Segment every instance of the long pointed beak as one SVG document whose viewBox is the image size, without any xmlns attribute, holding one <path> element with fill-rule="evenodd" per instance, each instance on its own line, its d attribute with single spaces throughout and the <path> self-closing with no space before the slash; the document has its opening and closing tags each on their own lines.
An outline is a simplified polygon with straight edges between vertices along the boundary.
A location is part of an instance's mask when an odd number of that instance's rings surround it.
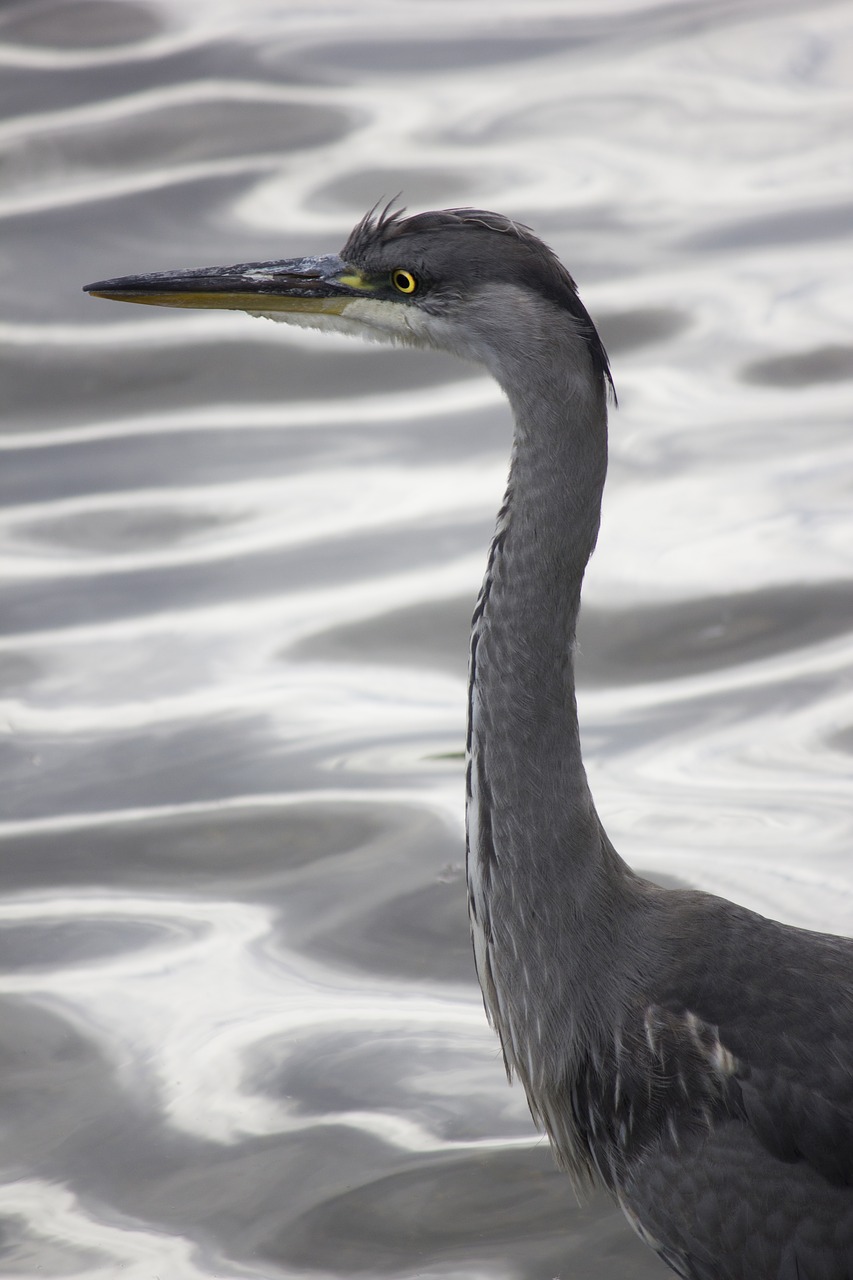
<svg viewBox="0 0 853 1280">
<path fill-rule="evenodd" d="M 351 300 L 368 294 L 372 286 L 336 254 L 318 257 L 164 272 L 99 281 L 83 287 L 91 296 L 141 304 L 172 307 L 234 309 L 265 314 L 273 311 L 341 314 Z"/>
</svg>

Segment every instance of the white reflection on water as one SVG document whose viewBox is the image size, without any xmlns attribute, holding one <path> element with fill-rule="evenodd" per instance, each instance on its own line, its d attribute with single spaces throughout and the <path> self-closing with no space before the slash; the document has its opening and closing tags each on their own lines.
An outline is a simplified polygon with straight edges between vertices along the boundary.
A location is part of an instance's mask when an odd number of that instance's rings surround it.
<svg viewBox="0 0 853 1280">
<path fill-rule="evenodd" d="M 601 539 L 587 580 L 580 699 L 589 775 L 615 845 L 640 870 L 703 886 L 799 924 L 847 933 L 853 926 L 851 759 L 853 755 L 853 554 L 849 140 L 853 30 L 845 5 L 661 4 L 497 3 L 316 5 L 70 1 L 4 11 L 0 39 L 7 108 L 0 132 L 6 282 L 3 292 L 0 655 L 4 800 L 0 959 L 8 1176 L 0 1191 L 8 1275 L 223 1277 L 663 1275 L 600 1201 L 578 1209 L 504 1079 L 470 970 L 461 873 L 465 630 L 506 465 L 509 415 L 495 387 L 476 370 L 412 352 L 390 352 L 227 314 L 180 315 L 95 304 L 78 292 L 84 282 L 133 271 L 336 250 L 367 204 L 402 189 L 411 207 L 474 203 L 529 220 L 566 258 L 610 346 L 620 396 Z"/>
<path fill-rule="evenodd" d="M 214 1264 L 219 1280 L 232 1280 L 260 1273 L 244 1270 L 222 1271 L 190 1240 L 156 1231 L 145 1231 L 132 1221 L 106 1220 L 66 1188 L 32 1179 L 22 1179 L 0 1187 L 0 1215 L 27 1233 L 32 1243 L 19 1247 L 13 1235 L 5 1249 L 4 1272 L 12 1280 L 33 1274 L 31 1260 L 37 1256 L 40 1274 L 85 1275 L 88 1280 L 113 1280 L 119 1272 L 125 1280 L 150 1280 L 150 1276 L 168 1275 L 171 1280 L 207 1280 Z"/>
<path fill-rule="evenodd" d="M 282 1055 L 311 1033 L 330 1028 L 362 1040 L 392 1031 L 418 1036 L 422 1054 L 437 1051 L 450 1062 L 454 1053 L 487 1065 L 492 1044 L 482 1019 L 480 1001 L 467 992 L 455 998 L 445 992 L 432 996 L 425 985 L 401 1019 L 400 1003 L 413 994 L 412 984 L 388 981 L 366 988 L 362 982 L 271 943 L 277 914 L 254 905 L 204 902 L 194 899 L 74 895 L 49 900 L 9 899 L 0 914 L 4 939 L 14 929 L 31 942 L 60 924 L 68 951 L 59 967 L 41 960 L 17 973 L 0 976 L 0 993 L 26 994 L 53 1002 L 78 1027 L 110 1047 L 116 1081 L 138 1098 L 154 1092 L 154 1102 L 168 1123 L 217 1142 L 228 1143 L 246 1135 L 290 1131 L 323 1123 L 352 1125 L 409 1151 L 464 1149 L 507 1142 L 506 1134 L 474 1142 L 442 1141 L 405 1115 L 352 1110 L 300 1117 L 281 1099 L 275 1102 L 242 1086 L 256 1048 L 275 1035 Z M 101 920 L 112 927 L 122 951 L 106 958 L 74 960 L 72 938 L 76 931 L 85 946 Z M 440 1092 L 448 1085 L 439 1079 L 430 1086 Z"/>
</svg>

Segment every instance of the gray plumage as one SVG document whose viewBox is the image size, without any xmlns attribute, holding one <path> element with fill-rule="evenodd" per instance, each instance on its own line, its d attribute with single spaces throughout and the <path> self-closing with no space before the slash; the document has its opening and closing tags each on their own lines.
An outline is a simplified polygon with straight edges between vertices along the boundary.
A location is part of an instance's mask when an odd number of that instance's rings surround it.
<svg viewBox="0 0 853 1280">
<path fill-rule="evenodd" d="M 273 318 L 443 349 L 484 364 L 502 386 L 513 409 L 515 429 L 509 479 L 471 629 L 467 782 L 469 904 L 476 965 L 488 1014 L 500 1038 L 507 1071 L 523 1083 L 534 1119 L 548 1132 L 557 1159 L 578 1185 L 600 1182 L 611 1191 L 640 1235 L 684 1280 L 853 1280 L 853 941 L 787 927 L 705 893 L 660 888 L 636 876 L 614 850 L 595 811 L 581 757 L 574 687 L 574 639 L 583 573 L 596 541 L 606 465 L 609 368 L 604 348 L 564 266 L 528 229 L 491 212 L 464 209 L 405 217 L 400 212 L 367 215 L 338 256 L 132 277 L 87 286 L 93 294 L 161 305 L 234 307 Z"/>
</svg>

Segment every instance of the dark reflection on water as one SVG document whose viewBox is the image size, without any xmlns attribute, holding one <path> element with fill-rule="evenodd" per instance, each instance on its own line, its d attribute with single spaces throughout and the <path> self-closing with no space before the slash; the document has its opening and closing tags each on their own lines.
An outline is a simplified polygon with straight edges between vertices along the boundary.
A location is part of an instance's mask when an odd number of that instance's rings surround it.
<svg viewBox="0 0 853 1280">
<path fill-rule="evenodd" d="M 484 34 L 443 40 L 426 39 L 384 40 L 380 43 L 316 44 L 308 55 L 309 65 L 349 76 L 356 72 L 368 72 L 390 75 L 413 71 L 446 71 L 452 68 L 469 69 L 476 66 L 511 63 L 526 58 L 542 57 L 554 51 L 554 37 L 533 35 L 517 32 L 505 39 Z M 572 42 L 566 38 L 562 43 L 567 46 Z"/>
<path fill-rule="evenodd" d="M 98 403 L 124 415 L 157 413 L 165 399 L 172 411 L 225 404 L 279 403 L 281 399 L 306 400 L 328 377 L 329 357 L 318 351 L 289 351 L 270 341 L 252 343 L 248 335 L 245 341 L 161 348 L 154 367 L 149 346 L 132 347 L 105 364 L 102 347 L 66 348 L 50 355 L 50 377 L 45 379 L 45 351 L 33 353 L 33 360 L 9 350 L 0 362 L 11 417 L 7 421 L 18 432 L 27 427 L 43 427 L 61 414 L 58 426 L 71 427 L 89 422 Z M 418 354 L 376 348 L 368 361 L 355 349 L 336 353 L 337 373 L 330 393 L 346 399 L 378 390 L 413 390 L 434 385 L 435 378 L 465 378 L 467 367 L 438 354 L 429 362 Z"/>
<path fill-rule="evenodd" d="M 68 139 L 63 150 L 67 179 L 72 181 L 78 172 L 91 176 L 103 172 L 115 180 L 125 172 L 134 173 L 142 163 L 163 166 L 184 163 L 198 164 L 243 153 L 250 155 L 277 154 L 283 146 L 289 149 L 320 146 L 347 134 L 345 117 L 329 108 L 281 103 L 223 103 L 203 99 L 197 103 L 177 103 L 166 107 L 136 111 L 132 117 L 119 121 L 110 121 Z M 6 161 L 9 179 L 23 183 L 34 167 L 41 168 L 56 144 L 50 137 L 43 143 L 48 156 L 41 158 L 38 146 L 30 146 L 22 159 L 25 171 L 18 173 L 13 157 Z"/>
<path fill-rule="evenodd" d="M 177 509 L 169 511 L 168 507 L 152 508 L 145 510 L 88 511 L 78 515 L 46 519 L 19 526 L 19 533 L 26 538 L 42 544 L 89 551 L 130 552 L 173 547 L 200 534 L 228 523 L 228 517 L 223 513 L 190 513 Z"/>
<path fill-rule="evenodd" d="M 597 326 L 611 356 L 675 337 L 689 326 L 690 319 L 688 314 L 672 308 L 642 308 L 634 311 L 598 316 Z"/>
<path fill-rule="evenodd" d="M 473 168 L 462 175 L 450 168 L 429 167 L 422 165 L 407 167 L 395 165 L 384 168 L 374 168 L 337 178 L 321 186 L 315 194 L 318 209 L 350 210 L 354 207 L 370 208 L 376 200 L 376 192 L 405 192 L 406 203 L 413 208 L 432 202 L 439 206 L 450 204 L 475 205 L 478 192 L 482 187 L 485 176 Z"/>
<path fill-rule="evenodd" d="M 110 889 L 156 891 L 158 887 L 182 893 L 193 889 L 215 895 L 267 895 L 286 871 L 317 866 L 318 860 L 336 857 L 382 838 L 392 845 L 405 837 L 405 827 L 400 817 L 382 807 L 338 802 L 332 806 L 319 802 L 230 811 L 213 808 L 194 814 L 179 813 L 169 817 L 141 817 L 136 820 L 64 829 L 56 832 L 27 832 L 4 839 L 4 884 L 20 893 L 49 883 L 59 887 L 107 885 Z"/>
<path fill-rule="evenodd" d="M 62 621 L 66 626 L 133 617 L 190 604 L 202 605 L 251 598 L 308 587 L 320 576 L 331 584 L 348 578 L 345 555 L 361 556 L 379 571 L 389 574 L 432 562 L 436 548 L 446 554 L 466 549 L 470 538 L 470 522 L 431 529 L 401 529 L 393 541 L 384 532 L 350 536 L 345 543 L 334 537 L 310 547 L 233 556 L 230 563 L 166 567 L 137 572 L 132 579 L 120 570 L 101 574 L 88 591 L 79 582 L 65 578 L 12 587 L 0 591 L 0 605 L 6 619 L 8 632 L 39 630 Z"/>
<path fill-rule="evenodd" d="M 409 206 L 470 203 L 503 209 L 545 233 L 576 273 L 613 357 L 622 408 L 613 418 L 611 483 L 579 637 L 578 671 L 590 776 L 619 851 L 658 880 L 714 888 L 811 927 L 851 928 L 850 803 L 853 646 L 847 293 L 836 282 L 852 224 L 832 140 L 846 135 L 846 35 L 837 6 L 723 4 L 508 14 L 464 0 L 423 28 L 381 6 L 154 5 L 68 0 L 6 7 L 0 17 L 2 279 L 0 718 L 0 1093 L 4 1131 L 0 1193 L 0 1268 L 8 1275 L 179 1280 L 407 1277 L 639 1280 L 667 1274 L 601 1197 L 578 1206 L 504 1073 L 473 977 L 465 909 L 461 821 L 467 628 L 507 461 L 509 410 L 476 370 L 436 355 L 320 341 L 241 318 L 110 307 L 82 296 L 85 281 L 135 271 L 336 251 L 365 205 L 402 189 Z"/>
<path fill-rule="evenodd" d="M 848 202 L 833 207 L 813 208 L 775 214 L 770 217 L 740 220 L 727 225 L 723 225 L 701 235 L 688 238 L 687 247 L 705 252 L 728 250 L 734 247 L 748 247 L 758 251 L 778 245 L 790 245 L 816 239 L 848 239 L 853 221 L 853 204 Z"/>
<path fill-rule="evenodd" d="M 154 9 L 146 5 L 130 3 L 115 4 L 108 0 L 58 0 L 29 6 L 9 5 L 11 12 L 0 16 L 0 32 L 5 41 L 30 46 L 62 49 L 77 48 L 82 50 L 99 48 L 145 40 L 160 33 L 163 27 Z"/>
<path fill-rule="evenodd" d="M 631 1238 L 614 1229 L 613 1210 L 597 1196 L 578 1210 L 571 1205 L 566 1179 L 555 1172 L 547 1150 L 491 1152 L 444 1161 L 416 1170 L 398 1170 L 328 1201 L 296 1222 L 269 1257 L 298 1265 L 322 1266 L 347 1274 L 399 1275 L 416 1257 L 421 1268 L 476 1267 L 478 1274 L 508 1274 L 528 1280 L 547 1280 L 555 1275 L 607 1275 L 640 1278 L 661 1276 L 660 1264 L 650 1255 L 644 1258 Z M 560 1226 L 570 1214 L 573 1223 L 570 1238 Z"/>
<path fill-rule="evenodd" d="M 787 387 L 801 387 L 823 382 L 832 382 L 842 380 L 853 380 L 853 347 L 833 345 L 754 362 L 744 367 L 742 374 L 744 381 L 760 385 Z"/>
<path fill-rule="evenodd" d="M 129 923 L 125 920 L 102 920 L 86 917 L 73 921 L 61 920 L 41 925 L 23 924 L 0 927 L 0 969 L 11 967 L 18 969 L 40 968 L 49 969 L 67 964 L 71 965 L 117 955 L 122 951 L 157 945 L 162 939 L 162 927 L 155 925 Z"/>
<path fill-rule="evenodd" d="M 760 589 L 753 592 L 627 609 L 585 608 L 579 627 L 577 673 L 581 684 L 635 683 L 638 679 L 665 680 L 751 662 L 848 634 L 853 628 L 853 582 L 843 581 L 832 584 Z M 471 601 L 467 598 L 412 606 L 306 638 L 288 652 L 292 658 L 440 666 L 462 676 L 466 667 L 465 642 L 470 629 Z"/>
</svg>

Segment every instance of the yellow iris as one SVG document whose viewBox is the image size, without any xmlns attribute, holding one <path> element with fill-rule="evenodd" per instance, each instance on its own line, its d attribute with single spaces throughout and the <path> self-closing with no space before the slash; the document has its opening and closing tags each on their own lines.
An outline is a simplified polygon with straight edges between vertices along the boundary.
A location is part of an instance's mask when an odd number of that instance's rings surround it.
<svg viewBox="0 0 853 1280">
<path fill-rule="evenodd" d="M 402 293 L 407 294 L 413 294 L 417 288 L 417 280 L 410 272 L 400 269 L 393 271 L 391 279 L 395 288 Z"/>
</svg>

